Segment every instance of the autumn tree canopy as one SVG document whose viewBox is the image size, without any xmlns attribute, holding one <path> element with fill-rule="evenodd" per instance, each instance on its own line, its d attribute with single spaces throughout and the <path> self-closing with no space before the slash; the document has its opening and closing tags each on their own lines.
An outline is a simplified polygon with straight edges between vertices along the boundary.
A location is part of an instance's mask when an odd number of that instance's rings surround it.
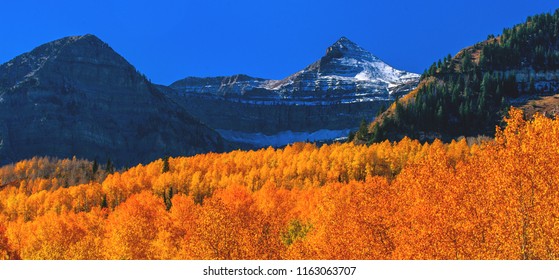
<svg viewBox="0 0 559 280">
<path fill-rule="evenodd" d="M 349 143 L 318 146 L 299 143 L 280 149 L 267 149 L 164 159 L 111 174 L 87 161 L 36 158 L 0 168 L 0 258 L 5 259 L 483 259 L 557 259 L 559 251 L 559 121 L 538 116 L 526 122 L 520 110 L 511 110 L 504 129 L 498 129 L 494 140 L 470 145 L 465 140 L 424 144 L 406 138 L 396 143 L 384 142 L 368 146 Z"/>
</svg>

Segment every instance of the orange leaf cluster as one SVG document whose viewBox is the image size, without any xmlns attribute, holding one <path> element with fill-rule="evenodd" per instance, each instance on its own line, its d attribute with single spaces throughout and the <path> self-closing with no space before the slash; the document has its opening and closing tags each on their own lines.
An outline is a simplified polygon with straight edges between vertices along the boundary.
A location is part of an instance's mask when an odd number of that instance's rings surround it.
<svg viewBox="0 0 559 280">
<path fill-rule="evenodd" d="M 511 110 L 505 130 L 499 130 L 494 141 L 472 145 L 463 140 L 446 144 L 439 141 L 427 144 L 405 139 L 397 143 L 385 142 L 369 146 L 348 144 L 315 145 L 300 143 L 279 149 L 200 155 L 186 158 L 170 158 L 165 169 L 163 159 L 111 175 L 91 173 L 87 162 L 78 160 L 54 161 L 47 159 L 35 159 L 0 168 L 0 258 L 7 259 L 383 259 L 557 259 L 559 251 L 559 121 L 538 116 L 527 122 L 520 111 Z"/>
</svg>

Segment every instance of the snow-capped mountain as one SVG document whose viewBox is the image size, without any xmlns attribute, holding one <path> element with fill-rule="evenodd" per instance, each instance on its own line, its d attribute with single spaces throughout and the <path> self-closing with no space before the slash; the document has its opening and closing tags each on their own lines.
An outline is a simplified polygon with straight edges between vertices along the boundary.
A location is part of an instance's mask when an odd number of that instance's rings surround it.
<svg viewBox="0 0 559 280">
<path fill-rule="evenodd" d="M 333 91 L 334 97 L 343 98 L 356 98 L 360 101 L 369 98 L 373 100 L 388 98 L 388 94 L 396 93 L 396 89 L 405 84 L 415 85 L 419 78 L 418 74 L 408 72 L 395 69 L 345 37 L 342 37 L 327 49 L 326 55 L 303 70 L 280 81 L 267 83 L 267 88 L 278 92 L 285 97 L 297 98 L 302 96 L 315 98 L 322 98 L 329 93 L 331 98 Z"/>
<path fill-rule="evenodd" d="M 418 74 L 408 72 L 395 69 L 345 37 L 342 37 L 327 49 L 325 56 L 302 70 L 282 80 L 269 80 L 242 75 L 237 75 L 226 77 L 211 77 L 207 78 L 189 77 L 175 82 L 169 86 L 183 94 L 200 94 L 234 98 L 241 97 L 247 101 L 271 101 L 289 104 L 298 101 L 311 105 L 312 102 L 325 103 L 347 103 L 377 100 L 392 100 L 392 94 L 407 91 L 416 85 L 419 78 Z"/>
<path fill-rule="evenodd" d="M 324 56 L 302 70 L 282 80 L 270 80 L 242 75 L 203 78 L 189 77 L 171 84 L 166 92 L 195 116 L 230 140 L 249 143 L 259 146 L 281 146 L 292 142 L 309 140 L 325 141 L 340 137 L 347 136 L 348 132 L 358 126 L 361 119 L 372 120 L 379 108 L 384 104 L 392 101 L 398 95 L 402 95 L 417 86 L 419 75 L 394 68 L 343 36 L 328 48 Z"/>
</svg>

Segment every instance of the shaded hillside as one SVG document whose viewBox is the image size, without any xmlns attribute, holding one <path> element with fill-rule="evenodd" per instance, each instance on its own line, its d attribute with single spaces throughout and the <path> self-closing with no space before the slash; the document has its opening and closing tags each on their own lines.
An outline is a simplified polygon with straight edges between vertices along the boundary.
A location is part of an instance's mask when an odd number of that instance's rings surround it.
<svg viewBox="0 0 559 280">
<path fill-rule="evenodd" d="M 222 138 L 214 131 L 200 123 L 162 93 L 121 56 L 105 43 L 93 35 L 67 37 L 45 44 L 0 65 L 0 163 L 4 164 L 38 156 L 51 156 L 68 159 L 73 156 L 106 162 L 109 158 L 119 166 L 145 163 L 167 155 L 185 155 L 222 150 L 224 145 Z"/>
<path fill-rule="evenodd" d="M 357 140 L 374 142 L 386 139 L 396 140 L 406 136 L 426 140 L 437 138 L 450 139 L 463 136 L 492 135 L 495 127 L 500 121 L 507 106 L 525 104 L 541 95 L 550 95 L 556 93 L 559 88 L 559 10 L 552 14 L 543 14 L 528 18 L 526 22 L 504 30 L 502 35 L 497 37 L 490 35 L 487 40 L 462 50 L 453 57 L 449 56 L 434 63 L 422 76 L 418 88 L 393 104 L 366 129 L 361 129 L 357 136 Z"/>
</svg>

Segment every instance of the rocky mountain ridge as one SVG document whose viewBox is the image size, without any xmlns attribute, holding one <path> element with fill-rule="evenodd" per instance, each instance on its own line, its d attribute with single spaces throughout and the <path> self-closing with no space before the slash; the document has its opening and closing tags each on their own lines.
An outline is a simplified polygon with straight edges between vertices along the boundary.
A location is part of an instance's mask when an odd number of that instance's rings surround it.
<svg viewBox="0 0 559 280">
<path fill-rule="evenodd" d="M 138 163 L 151 161 L 164 156 L 189 155 L 203 152 L 223 150 L 225 143 L 218 133 L 203 125 L 162 93 L 121 56 L 96 36 L 88 35 L 63 38 L 40 46 L 5 63 L 0 66 L 0 163 L 8 163 L 35 156 L 76 157 L 105 161 L 110 159 L 118 166 L 134 165 Z"/>
<path fill-rule="evenodd" d="M 327 141 L 347 136 L 351 130 L 356 129 L 362 119 L 372 120 L 379 109 L 385 104 L 416 87 L 420 75 L 395 69 L 345 37 L 342 37 L 327 49 L 324 56 L 302 70 L 282 80 L 270 80 L 242 75 L 203 78 L 189 77 L 172 83 L 166 91 L 175 101 L 209 126 L 217 130 L 227 139 L 262 146 L 279 146 L 298 141 Z"/>
</svg>

